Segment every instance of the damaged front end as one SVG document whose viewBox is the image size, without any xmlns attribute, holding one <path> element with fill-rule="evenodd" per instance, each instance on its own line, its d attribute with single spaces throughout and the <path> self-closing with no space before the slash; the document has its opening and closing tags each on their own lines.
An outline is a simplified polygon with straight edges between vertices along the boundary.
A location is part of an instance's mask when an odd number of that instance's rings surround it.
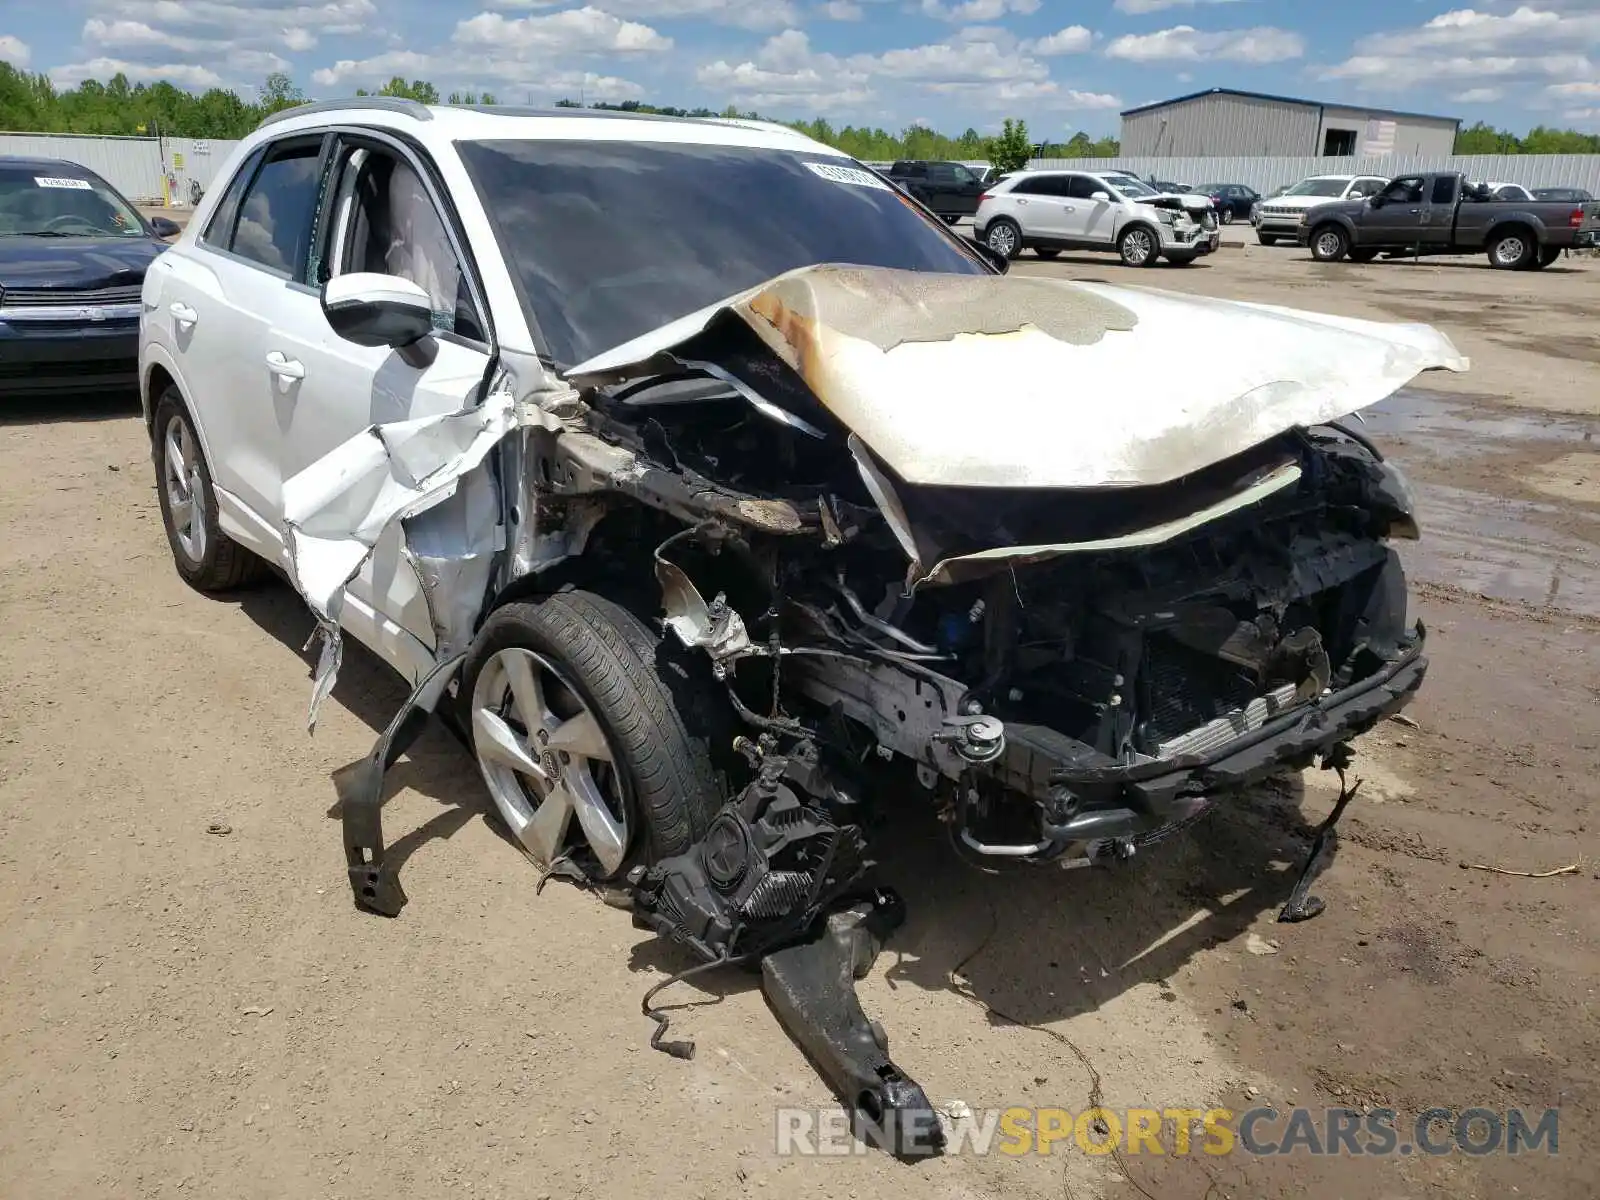
<svg viewBox="0 0 1600 1200">
<path fill-rule="evenodd" d="M 1126 860 L 1244 783 L 1320 760 L 1342 766 L 1349 741 L 1407 702 L 1425 675 L 1424 630 L 1407 619 L 1405 578 L 1390 539 L 1417 535 L 1405 480 L 1336 419 L 1380 400 L 1423 370 L 1467 365 L 1435 331 L 1087 284 L 818 266 L 802 269 L 566 372 L 557 390 L 535 363 L 506 362 L 516 417 L 485 464 L 501 493 L 496 530 L 468 541 L 494 547 L 491 584 L 466 600 L 536 593 L 578 579 L 654 610 L 673 640 L 701 664 L 732 725 L 728 796 L 703 837 L 685 853 L 637 866 L 627 878 L 636 919 L 712 963 L 761 962 L 772 1002 L 843 1097 L 878 1127 L 893 1114 L 901 1153 L 933 1150 L 941 1139 L 921 1090 L 886 1057 L 881 1031 L 842 998 L 900 912 L 891 894 L 864 890 L 874 830 L 895 790 L 926 794 L 965 855 L 1077 865 Z M 366 827 L 350 851 L 358 897 L 404 900 L 381 879 L 382 835 Z M 357 811 L 373 812 L 395 738 L 386 737 L 363 774 Z"/>
</svg>

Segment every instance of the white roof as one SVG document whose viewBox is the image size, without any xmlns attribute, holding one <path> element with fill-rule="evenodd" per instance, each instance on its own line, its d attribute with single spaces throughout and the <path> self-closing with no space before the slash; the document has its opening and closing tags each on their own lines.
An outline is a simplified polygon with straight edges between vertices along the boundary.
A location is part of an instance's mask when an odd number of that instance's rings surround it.
<svg viewBox="0 0 1600 1200">
<path fill-rule="evenodd" d="M 347 122 L 415 130 L 429 140 L 507 140 L 528 139 L 674 143 L 780 149 L 847 157 L 843 152 L 776 123 L 725 118 L 683 118 L 587 109 L 536 110 L 510 106 L 478 107 L 385 103 L 365 104 L 359 98 L 344 102 L 323 102 L 284 112 L 262 128 L 277 134 Z"/>
</svg>

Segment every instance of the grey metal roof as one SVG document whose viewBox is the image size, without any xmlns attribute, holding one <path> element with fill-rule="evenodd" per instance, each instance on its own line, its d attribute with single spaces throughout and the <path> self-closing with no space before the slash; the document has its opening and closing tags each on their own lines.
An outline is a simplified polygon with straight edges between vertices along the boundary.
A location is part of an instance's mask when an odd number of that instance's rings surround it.
<svg viewBox="0 0 1600 1200">
<path fill-rule="evenodd" d="M 1339 108 L 1382 116 L 1452 122 L 1459 127 L 1462 118 L 1368 107 L 1363 105 L 1321 101 L 1221 87 L 1215 87 L 1197 92 L 1124 110 L 1119 114 L 1124 117 L 1214 95 L 1224 95 L 1320 109 Z"/>
</svg>

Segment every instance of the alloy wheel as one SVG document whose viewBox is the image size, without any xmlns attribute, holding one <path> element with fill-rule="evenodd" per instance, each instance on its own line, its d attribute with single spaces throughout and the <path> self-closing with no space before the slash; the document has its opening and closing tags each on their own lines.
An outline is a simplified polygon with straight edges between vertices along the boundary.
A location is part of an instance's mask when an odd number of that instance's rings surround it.
<svg viewBox="0 0 1600 1200">
<path fill-rule="evenodd" d="M 201 455 L 189 425 L 181 416 L 173 414 L 164 430 L 163 479 L 174 534 L 182 549 L 192 562 L 199 563 L 204 559 L 207 543 L 202 485 L 199 466 Z"/>
<path fill-rule="evenodd" d="M 1525 245 L 1522 239 L 1516 236 L 1510 236 L 1501 239 L 1495 246 L 1495 255 L 1496 261 L 1504 265 L 1513 265 L 1522 259 L 1526 251 Z"/>
<path fill-rule="evenodd" d="M 530 650 L 511 646 L 493 655 L 481 670 L 473 693 L 471 716 L 474 748 L 493 802 L 512 833 L 533 858 L 546 867 L 564 855 L 591 854 L 604 876 L 614 875 L 625 861 L 632 833 L 612 750 L 599 720 L 573 686 L 548 659 Z"/>
<path fill-rule="evenodd" d="M 1124 242 L 1124 256 L 1131 265 L 1141 265 L 1148 260 L 1153 251 L 1153 246 L 1151 236 L 1143 230 L 1136 230 L 1126 235 Z"/>
<path fill-rule="evenodd" d="M 1010 225 L 1002 222 L 992 226 L 988 232 L 986 240 L 990 248 L 998 253 L 1010 257 L 1016 250 L 1016 234 Z"/>
</svg>

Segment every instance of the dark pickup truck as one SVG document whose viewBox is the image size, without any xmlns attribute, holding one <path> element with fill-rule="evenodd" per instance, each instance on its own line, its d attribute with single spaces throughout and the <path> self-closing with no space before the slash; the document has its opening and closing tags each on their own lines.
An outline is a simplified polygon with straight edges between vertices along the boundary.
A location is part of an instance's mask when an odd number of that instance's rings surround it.
<svg viewBox="0 0 1600 1200">
<path fill-rule="evenodd" d="M 985 188 L 984 182 L 976 172 L 961 163 L 943 161 L 899 160 L 885 173 L 886 177 L 950 224 L 975 213 Z"/>
<path fill-rule="evenodd" d="M 1369 261 L 1383 251 L 1414 255 L 1486 253 L 1491 266 L 1500 269 L 1540 269 L 1552 263 L 1565 249 L 1600 245 L 1600 204 L 1557 201 L 1505 201 L 1493 199 L 1487 188 L 1471 183 L 1459 174 L 1436 173 L 1396 177 L 1368 199 L 1321 204 L 1307 211 L 1299 232 L 1299 244 L 1308 246 L 1318 262 Z"/>
</svg>

